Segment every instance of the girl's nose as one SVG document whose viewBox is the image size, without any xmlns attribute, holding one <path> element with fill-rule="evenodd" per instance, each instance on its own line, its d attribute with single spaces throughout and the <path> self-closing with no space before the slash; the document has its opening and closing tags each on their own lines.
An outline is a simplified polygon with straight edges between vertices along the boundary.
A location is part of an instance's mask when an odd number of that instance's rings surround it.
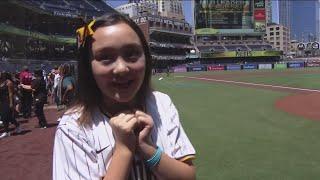
<svg viewBox="0 0 320 180">
<path fill-rule="evenodd" d="M 129 69 L 127 65 L 127 64 L 123 58 L 119 56 L 117 59 L 113 72 L 115 74 L 122 75 L 127 73 L 128 71 L 129 73 Z"/>
</svg>

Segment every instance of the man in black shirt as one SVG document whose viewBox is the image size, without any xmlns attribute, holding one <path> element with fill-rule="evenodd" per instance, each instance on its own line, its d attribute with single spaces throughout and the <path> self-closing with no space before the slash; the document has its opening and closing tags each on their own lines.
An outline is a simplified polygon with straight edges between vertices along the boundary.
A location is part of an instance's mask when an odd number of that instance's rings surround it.
<svg viewBox="0 0 320 180">
<path fill-rule="evenodd" d="M 26 85 L 22 85 L 23 88 L 26 89 L 32 89 L 35 101 L 35 113 L 39 121 L 39 124 L 40 128 L 47 128 L 47 124 L 43 109 L 44 107 L 44 105 L 47 99 L 47 96 L 46 83 L 43 77 L 42 70 L 40 69 L 38 69 L 34 71 L 34 73 L 35 79 L 32 81 L 31 86 Z"/>
</svg>

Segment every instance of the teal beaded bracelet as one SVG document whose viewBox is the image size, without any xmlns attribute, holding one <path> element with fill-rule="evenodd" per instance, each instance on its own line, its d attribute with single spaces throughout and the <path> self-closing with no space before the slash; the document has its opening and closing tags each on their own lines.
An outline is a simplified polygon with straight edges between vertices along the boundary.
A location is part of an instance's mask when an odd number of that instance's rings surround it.
<svg viewBox="0 0 320 180">
<path fill-rule="evenodd" d="M 151 158 L 146 161 L 145 162 L 146 165 L 151 168 L 154 167 L 160 162 L 162 151 L 160 147 L 159 148 L 158 146 L 156 151 Z"/>
</svg>

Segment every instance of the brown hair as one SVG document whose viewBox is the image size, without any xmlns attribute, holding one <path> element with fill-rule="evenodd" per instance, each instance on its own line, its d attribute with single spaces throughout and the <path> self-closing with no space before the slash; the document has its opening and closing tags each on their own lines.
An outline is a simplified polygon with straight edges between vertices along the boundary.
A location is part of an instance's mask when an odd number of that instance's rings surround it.
<svg viewBox="0 0 320 180">
<path fill-rule="evenodd" d="M 78 77 L 78 84 L 76 102 L 74 108 L 81 109 L 81 115 L 79 121 L 80 124 L 88 124 L 92 122 L 93 112 L 97 106 L 102 105 L 102 94 L 100 90 L 97 85 L 92 72 L 91 62 L 93 58 L 92 53 L 92 36 L 87 36 L 85 40 L 83 45 L 79 48 Z M 135 32 L 138 36 L 141 42 L 143 49 L 146 61 L 145 66 L 146 66 L 144 79 L 142 84 L 136 95 L 136 96 L 144 106 L 145 100 L 145 96 L 150 92 L 151 86 L 150 84 L 152 68 L 152 59 L 150 53 L 148 44 L 145 38 L 143 33 L 137 24 L 129 18 L 125 16 L 118 14 L 112 14 L 110 15 L 105 15 L 96 19 L 95 23 L 93 24 L 92 29 L 94 31 L 101 27 L 112 26 L 120 23 L 124 23 L 130 26 Z"/>
<path fill-rule="evenodd" d="M 72 64 L 66 63 L 65 63 L 61 65 L 61 70 L 60 68 L 61 73 L 64 77 L 71 76 L 74 74 L 73 69 L 74 68 Z"/>
</svg>

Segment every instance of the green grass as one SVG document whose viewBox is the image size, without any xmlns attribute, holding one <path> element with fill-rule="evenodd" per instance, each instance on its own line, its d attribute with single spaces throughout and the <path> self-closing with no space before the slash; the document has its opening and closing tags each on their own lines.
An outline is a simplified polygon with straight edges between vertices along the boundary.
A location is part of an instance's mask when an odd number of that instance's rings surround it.
<svg viewBox="0 0 320 180">
<path fill-rule="evenodd" d="M 197 158 L 195 162 L 197 169 L 197 179 L 209 180 L 218 179 L 234 180 L 263 179 L 267 180 L 282 179 L 294 180 L 309 179 L 307 180 L 319 179 L 320 175 L 320 156 L 318 155 L 320 147 L 320 142 L 318 136 L 320 133 L 320 122 L 313 121 L 287 114 L 274 108 L 274 103 L 276 99 L 286 96 L 286 93 L 221 84 L 209 82 L 203 82 L 171 77 L 159 81 L 158 77 L 154 77 L 153 82 L 157 90 L 169 94 L 178 109 L 182 123 L 197 152 Z M 188 73 L 192 76 L 202 73 Z"/>
<path fill-rule="evenodd" d="M 261 70 L 252 70 L 230 71 L 222 71 L 200 72 L 177 73 L 174 75 L 188 76 L 192 76 L 197 77 L 205 75 L 206 76 L 210 76 L 216 79 L 221 79 L 221 76 L 227 76 L 229 80 L 245 82 L 257 83 L 273 85 L 277 85 L 293 87 L 301 88 L 316 89 L 320 89 L 320 68 L 315 68 L 291 69 L 283 69 Z"/>
<path fill-rule="evenodd" d="M 279 85 L 286 86 L 302 88 L 316 89 L 320 89 L 320 80 L 319 82 L 320 76 L 320 68 L 319 71 L 315 71 L 311 72 L 306 71 L 305 73 L 301 73 L 301 71 L 297 70 L 295 71 L 300 73 L 298 74 L 290 74 L 275 76 L 271 77 L 265 76 L 256 76 L 255 78 L 254 74 L 250 77 L 245 77 L 233 78 L 234 80 L 248 82 L 259 83 L 275 85 Z"/>
</svg>

